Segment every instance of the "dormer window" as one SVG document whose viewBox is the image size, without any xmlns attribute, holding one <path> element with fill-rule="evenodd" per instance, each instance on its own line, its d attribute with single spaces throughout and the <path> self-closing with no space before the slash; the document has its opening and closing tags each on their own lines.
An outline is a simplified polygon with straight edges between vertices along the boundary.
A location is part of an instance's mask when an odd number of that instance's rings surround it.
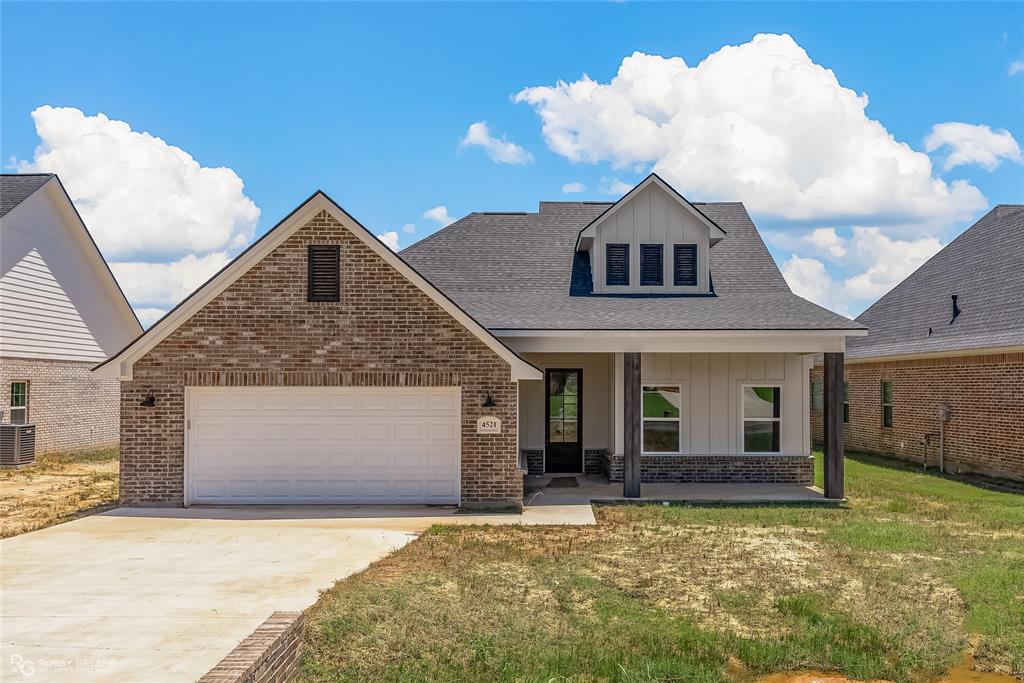
<svg viewBox="0 0 1024 683">
<path fill-rule="evenodd" d="M 698 282 L 697 259 L 697 244 L 675 244 L 673 258 L 673 284 L 676 286 L 696 286 Z"/>
<path fill-rule="evenodd" d="M 629 286 L 629 244 L 616 243 L 606 244 L 606 284 L 610 286 Z"/>
<path fill-rule="evenodd" d="M 640 247 L 640 286 L 662 286 L 664 281 L 663 274 L 663 245 L 659 244 L 642 244 Z"/>
</svg>

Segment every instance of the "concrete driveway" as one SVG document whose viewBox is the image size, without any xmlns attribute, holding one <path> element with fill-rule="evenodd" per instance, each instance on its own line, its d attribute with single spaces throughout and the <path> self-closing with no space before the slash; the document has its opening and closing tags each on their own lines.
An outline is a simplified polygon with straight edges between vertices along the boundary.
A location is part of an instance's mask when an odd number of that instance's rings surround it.
<svg viewBox="0 0 1024 683">
<path fill-rule="evenodd" d="M 434 523 L 528 523 L 520 514 L 477 516 L 456 514 L 452 508 L 415 507 L 283 508 L 192 508 L 186 509 L 120 509 L 0 541 L 0 679 L 35 681 L 196 681 L 275 610 L 303 610 L 317 600 L 318 592 L 405 544 Z M 538 523 L 575 523 L 567 519 L 551 510 Z"/>
</svg>

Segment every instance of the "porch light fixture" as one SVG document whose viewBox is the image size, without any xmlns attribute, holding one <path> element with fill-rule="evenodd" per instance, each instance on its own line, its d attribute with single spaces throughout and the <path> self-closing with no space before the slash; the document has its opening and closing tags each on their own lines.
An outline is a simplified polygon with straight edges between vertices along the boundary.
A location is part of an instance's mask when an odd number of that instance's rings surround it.
<svg viewBox="0 0 1024 683">
<path fill-rule="evenodd" d="M 496 404 L 489 392 L 486 398 L 481 407 L 488 408 L 492 408 L 496 407 Z"/>
<path fill-rule="evenodd" d="M 138 404 L 142 407 L 155 407 L 156 401 L 153 391 L 150 389 L 145 399 L 144 399 Z"/>
</svg>

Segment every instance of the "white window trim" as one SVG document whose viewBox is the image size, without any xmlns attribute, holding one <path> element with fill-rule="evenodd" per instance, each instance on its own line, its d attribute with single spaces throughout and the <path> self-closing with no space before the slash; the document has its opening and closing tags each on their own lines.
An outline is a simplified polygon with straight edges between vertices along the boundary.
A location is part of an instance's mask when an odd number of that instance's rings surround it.
<svg viewBox="0 0 1024 683">
<path fill-rule="evenodd" d="M 29 423 L 29 407 L 30 395 L 29 397 L 30 384 L 28 380 L 21 380 L 13 379 L 9 381 L 8 390 L 8 406 L 9 410 L 8 421 L 14 424 L 13 415 L 13 410 L 24 410 L 24 418 L 21 423 Z M 24 384 L 24 406 L 16 407 L 11 405 L 13 397 L 10 386 L 16 384 Z"/>
<path fill-rule="evenodd" d="M 641 383 L 641 405 L 640 409 L 641 415 L 641 456 L 662 457 L 671 457 L 687 455 L 684 445 L 684 426 L 685 410 L 687 406 L 684 382 L 678 379 L 666 380 L 659 380 L 643 379 Z M 679 425 L 679 451 L 647 451 L 644 442 L 644 425 L 645 421 L 660 422 L 673 422 L 672 418 L 647 418 L 643 416 L 643 390 L 644 386 L 657 386 L 678 387 L 680 399 L 679 414 L 677 421 Z"/>
<path fill-rule="evenodd" d="M 737 437 L 740 454 L 747 455 L 772 456 L 785 454 L 785 424 L 786 420 L 784 395 L 785 383 L 780 381 L 747 381 L 739 383 L 738 400 L 739 429 Z M 778 387 L 780 395 L 780 416 L 776 418 L 745 418 L 744 389 L 753 387 Z M 745 425 L 746 421 L 759 422 L 779 422 L 779 451 L 745 451 Z"/>
</svg>

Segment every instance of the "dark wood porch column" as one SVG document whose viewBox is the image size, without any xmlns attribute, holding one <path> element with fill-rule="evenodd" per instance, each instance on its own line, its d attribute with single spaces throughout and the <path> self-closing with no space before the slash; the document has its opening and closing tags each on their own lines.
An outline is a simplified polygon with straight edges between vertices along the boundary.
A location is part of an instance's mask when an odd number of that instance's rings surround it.
<svg viewBox="0 0 1024 683">
<path fill-rule="evenodd" d="M 641 384 L 641 355 L 637 353 L 623 353 L 624 407 L 624 431 L 623 496 L 627 498 L 638 498 L 641 494 L 641 472 L 640 461 L 641 439 L 641 413 L 642 407 Z"/>
<path fill-rule="evenodd" d="M 844 446 L 843 421 L 844 383 L 844 353 L 824 353 L 824 489 L 826 498 L 841 500 L 844 496 Z"/>
</svg>

